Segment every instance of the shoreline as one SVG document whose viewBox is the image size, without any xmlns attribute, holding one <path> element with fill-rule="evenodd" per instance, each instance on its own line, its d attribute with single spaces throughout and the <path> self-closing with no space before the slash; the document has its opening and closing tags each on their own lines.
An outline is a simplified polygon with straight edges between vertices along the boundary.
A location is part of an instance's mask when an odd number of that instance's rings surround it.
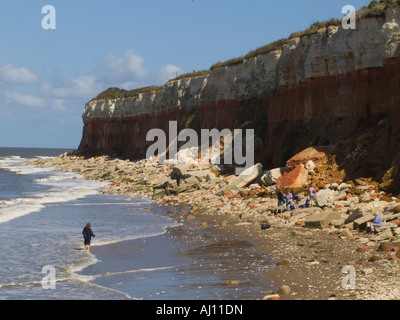
<svg viewBox="0 0 400 320">
<path fill-rule="evenodd" d="M 254 250 L 261 254 L 275 257 L 273 266 L 262 273 L 263 279 L 275 285 L 276 289 L 266 293 L 260 293 L 259 300 L 383 300 L 400 299 L 398 284 L 400 280 L 400 266 L 397 257 L 397 238 L 393 236 L 388 239 L 379 240 L 366 235 L 356 230 L 329 225 L 322 228 L 304 228 L 304 221 L 310 216 L 317 216 L 320 211 L 316 214 L 308 213 L 305 219 L 301 208 L 290 216 L 284 214 L 276 215 L 267 210 L 275 205 L 276 200 L 270 197 L 271 193 L 265 195 L 267 188 L 253 185 L 245 188 L 248 196 L 252 191 L 254 195 L 246 198 L 244 191 L 239 198 L 237 193 L 226 194 L 221 197 L 214 195 L 219 186 L 214 184 L 210 189 L 205 187 L 210 182 L 208 175 L 202 182 L 200 188 L 190 189 L 189 182 L 183 186 L 186 190 L 178 194 L 165 197 L 153 202 L 167 206 L 183 205 L 191 210 L 182 208 L 180 216 L 176 215 L 170 217 L 184 223 L 191 223 L 197 227 L 219 236 L 241 239 L 254 244 Z M 70 171 L 83 175 L 86 179 L 109 181 L 103 193 L 128 195 L 134 197 L 154 197 L 161 176 L 164 176 L 174 168 L 167 165 L 149 165 L 144 161 L 133 162 L 103 157 L 86 159 L 72 156 L 61 155 L 57 158 L 35 160 L 30 166 L 55 167 L 62 171 Z M 344 267 L 350 267 L 354 270 L 355 287 L 344 289 L 347 274 L 343 273 Z M 204 177 L 211 172 L 209 167 L 196 167 L 199 176 Z M 396 204 L 395 199 L 392 203 L 387 201 L 385 209 Z M 270 227 L 264 230 L 260 227 L 267 222 Z M 229 174 L 218 181 L 233 178 Z M 143 172 L 146 176 L 146 182 L 140 177 Z M 265 196 L 254 196 L 261 193 Z"/>
<path fill-rule="evenodd" d="M 169 301 L 186 300 L 254 300 L 259 299 L 260 293 L 271 289 L 271 284 L 256 271 L 264 266 L 252 266 L 250 259 L 256 257 L 259 262 L 266 260 L 261 254 L 254 252 L 254 244 L 248 240 L 230 237 L 212 232 L 207 228 L 201 229 L 197 227 L 197 222 L 191 222 L 167 228 L 165 233 L 152 237 L 123 241 L 108 245 L 93 248 L 93 253 L 100 262 L 82 270 L 80 274 L 87 276 L 94 276 L 93 284 L 120 291 L 136 300 L 142 301 L 151 300 L 165 300 Z M 126 277 L 127 273 L 133 276 Z M 153 285 L 156 280 L 158 285 Z"/>
</svg>

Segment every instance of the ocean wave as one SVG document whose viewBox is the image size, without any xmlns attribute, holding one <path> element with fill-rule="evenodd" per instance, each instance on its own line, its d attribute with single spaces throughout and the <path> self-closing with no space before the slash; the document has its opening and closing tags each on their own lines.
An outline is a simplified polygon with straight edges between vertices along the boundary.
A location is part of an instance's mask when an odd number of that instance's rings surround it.
<svg viewBox="0 0 400 320">
<path fill-rule="evenodd" d="M 105 183 L 94 181 L 85 180 L 80 176 L 76 174 L 61 172 L 51 168 L 39 168 L 23 164 L 25 158 L 15 157 L 8 157 L 0 160 L 0 167 L 13 172 L 26 175 L 31 174 L 50 174 L 36 179 L 32 182 L 35 184 L 49 187 L 46 191 L 42 192 L 32 191 L 30 194 L 27 190 L 25 197 L 8 199 L 0 202 L 0 224 L 26 215 L 30 213 L 39 211 L 48 204 L 55 203 L 63 203 L 83 198 L 87 196 L 97 194 L 99 190 L 105 186 Z"/>
</svg>

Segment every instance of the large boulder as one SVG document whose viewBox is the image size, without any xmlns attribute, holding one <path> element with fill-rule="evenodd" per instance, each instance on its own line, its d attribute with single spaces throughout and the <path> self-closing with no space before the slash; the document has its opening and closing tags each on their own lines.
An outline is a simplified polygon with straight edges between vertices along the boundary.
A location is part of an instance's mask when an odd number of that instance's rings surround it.
<svg viewBox="0 0 400 320">
<path fill-rule="evenodd" d="M 304 164 L 305 165 L 311 160 L 314 164 L 314 166 L 321 162 L 325 162 L 328 160 L 328 156 L 332 151 L 334 147 L 332 146 L 319 146 L 317 147 L 310 147 L 302 151 L 294 156 L 290 159 L 288 160 L 286 165 L 289 170 L 291 170 L 295 168 L 300 164 Z"/>
<path fill-rule="evenodd" d="M 267 186 L 270 186 L 276 183 L 277 179 L 283 175 L 286 170 L 286 168 L 284 167 L 282 168 L 277 168 L 269 170 L 261 177 L 261 182 Z"/>
<path fill-rule="evenodd" d="M 308 172 L 305 168 L 303 164 L 300 164 L 294 169 L 288 172 L 286 172 L 281 176 L 276 181 L 278 188 L 283 189 L 288 188 L 292 189 L 296 188 L 300 188 L 308 184 Z"/>
<path fill-rule="evenodd" d="M 375 215 L 368 213 L 367 214 L 355 220 L 354 219 L 354 223 L 353 228 L 356 229 L 364 230 L 367 226 L 367 223 L 373 220 Z"/>
<path fill-rule="evenodd" d="M 198 178 L 193 176 L 194 177 L 190 177 L 181 182 L 179 186 L 178 186 L 171 191 L 174 193 L 179 193 L 196 191 L 196 190 L 200 189 L 201 185 L 199 180 Z"/>
<path fill-rule="evenodd" d="M 327 211 L 329 212 L 324 212 L 310 216 L 307 217 L 304 226 L 306 228 L 324 228 L 329 225 L 332 221 L 339 219 L 341 216 L 339 212 L 333 211 Z"/>
<path fill-rule="evenodd" d="M 368 215 L 372 215 L 378 210 L 370 203 L 364 203 L 355 208 L 351 214 L 346 218 L 345 223 L 346 224 L 353 222 L 358 219 Z"/>
<path fill-rule="evenodd" d="M 245 170 L 238 176 L 232 180 L 230 181 L 228 185 L 218 190 L 217 189 L 216 195 L 221 196 L 230 191 L 236 188 L 241 188 L 245 187 L 249 185 L 259 177 L 262 173 L 262 165 L 259 163 Z"/>
<path fill-rule="evenodd" d="M 319 190 L 316 195 L 316 199 L 320 207 L 323 207 L 327 205 L 333 201 L 336 193 L 335 192 L 335 191 L 328 189 L 321 189 L 323 190 Z"/>
</svg>

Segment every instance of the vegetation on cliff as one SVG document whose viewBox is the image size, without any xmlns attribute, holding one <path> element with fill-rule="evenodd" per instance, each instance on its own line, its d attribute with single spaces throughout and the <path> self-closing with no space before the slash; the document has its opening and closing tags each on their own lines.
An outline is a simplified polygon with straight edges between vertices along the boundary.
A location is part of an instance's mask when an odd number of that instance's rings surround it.
<svg viewBox="0 0 400 320">
<path fill-rule="evenodd" d="M 176 81 L 184 79 L 198 77 L 208 75 L 210 72 L 210 70 L 202 70 L 200 71 L 194 71 L 190 73 L 187 73 L 180 75 L 173 79 L 169 80 L 169 82 L 174 81 Z"/>
<path fill-rule="evenodd" d="M 163 88 L 162 86 L 147 86 L 149 87 L 137 88 L 139 89 L 128 90 L 112 87 L 107 89 L 99 94 L 94 98 L 90 101 L 98 100 L 115 99 L 117 99 L 126 98 L 138 96 L 140 94 L 144 93 L 157 91 Z"/>
</svg>

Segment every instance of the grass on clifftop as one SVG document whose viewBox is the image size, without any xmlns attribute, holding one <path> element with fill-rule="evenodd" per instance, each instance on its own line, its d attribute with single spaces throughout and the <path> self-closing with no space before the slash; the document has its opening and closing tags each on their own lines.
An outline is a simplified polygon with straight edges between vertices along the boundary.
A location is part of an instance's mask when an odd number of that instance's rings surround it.
<svg viewBox="0 0 400 320">
<path fill-rule="evenodd" d="M 149 87 L 137 88 L 139 89 L 129 90 L 121 89 L 113 87 L 114 88 L 109 88 L 97 95 L 92 101 L 95 100 L 117 99 L 123 98 L 127 98 L 136 96 L 142 93 L 152 92 L 157 91 L 163 88 L 162 86 L 147 86 Z"/>
<path fill-rule="evenodd" d="M 284 38 L 263 46 L 251 51 L 247 54 L 240 57 L 230 59 L 224 62 L 219 62 L 213 65 L 210 69 L 212 70 L 218 68 L 227 66 L 231 66 L 240 64 L 246 59 L 248 59 L 253 58 L 259 55 L 268 53 L 274 51 L 278 50 L 282 50 L 284 45 L 288 43 L 288 39 Z"/>
<path fill-rule="evenodd" d="M 289 38 L 292 39 L 298 37 L 309 36 L 316 33 L 321 29 L 330 27 L 331 26 L 340 26 L 341 24 L 341 20 L 332 18 L 332 19 L 326 21 L 313 23 L 310 27 L 305 30 L 297 32 L 291 34 Z"/>
<path fill-rule="evenodd" d="M 201 71 L 194 71 L 190 73 L 187 73 L 180 75 L 177 77 L 168 81 L 168 82 L 172 81 L 183 80 L 181 79 L 192 78 L 207 75 L 210 73 L 210 70 L 203 70 Z"/>
</svg>

